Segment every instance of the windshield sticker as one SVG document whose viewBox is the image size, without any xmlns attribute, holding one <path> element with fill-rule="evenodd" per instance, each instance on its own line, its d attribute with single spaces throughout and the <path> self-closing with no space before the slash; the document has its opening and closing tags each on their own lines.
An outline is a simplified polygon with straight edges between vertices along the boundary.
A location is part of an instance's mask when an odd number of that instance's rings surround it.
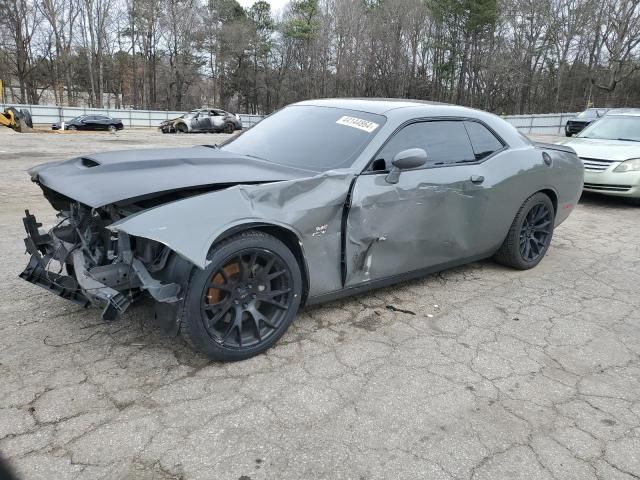
<svg viewBox="0 0 640 480">
<path fill-rule="evenodd" d="M 359 129 L 365 131 L 370 134 L 372 132 L 380 125 L 376 123 L 355 117 L 347 116 L 343 116 L 336 121 L 337 124 L 348 126 Z"/>
</svg>

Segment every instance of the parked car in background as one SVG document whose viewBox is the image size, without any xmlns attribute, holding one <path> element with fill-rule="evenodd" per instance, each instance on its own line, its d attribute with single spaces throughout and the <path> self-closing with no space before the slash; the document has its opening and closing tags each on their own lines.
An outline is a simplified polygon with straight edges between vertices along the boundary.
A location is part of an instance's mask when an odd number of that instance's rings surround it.
<svg viewBox="0 0 640 480">
<path fill-rule="evenodd" d="M 580 113 L 574 118 L 568 120 L 565 126 L 565 134 L 568 138 L 578 133 L 594 121 L 605 115 L 608 109 L 604 108 L 588 108 L 588 109 Z"/>
<path fill-rule="evenodd" d="M 640 109 L 618 109 L 610 111 L 602 118 L 587 127 L 574 138 L 562 143 L 574 149 L 584 164 L 584 190 L 587 191 L 632 198 L 636 203 L 640 203 Z"/>
<path fill-rule="evenodd" d="M 114 320 L 145 292 L 155 300 L 156 316 L 166 332 L 181 333 L 192 346 L 217 360 L 240 360 L 263 352 L 279 339 L 293 321 L 301 305 L 321 303 L 492 256 L 500 263 L 520 270 L 534 268 L 546 255 L 555 228 L 567 218 L 581 195 L 584 168 L 572 149 L 561 145 L 533 144 L 511 125 L 493 114 L 456 106 L 404 100 L 328 99 L 301 102 L 277 111 L 241 135 L 232 136 L 223 145 L 100 153 L 42 165 L 29 171 L 58 215 L 57 224 L 47 232 L 28 210 L 24 219 L 27 251 L 32 255 L 21 278 L 84 306 L 102 306 L 104 320 Z"/>
<path fill-rule="evenodd" d="M 159 127 L 162 133 L 232 133 L 236 130 L 242 129 L 242 124 L 239 116 L 220 109 L 196 109 L 176 118 L 162 122 Z"/>
<path fill-rule="evenodd" d="M 79 130 L 102 131 L 110 131 L 115 132 L 124 128 L 122 120 L 104 115 L 80 115 L 67 122 L 64 122 L 64 128 L 67 130 Z M 61 122 L 52 124 L 52 130 L 57 130 L 61 129 Z"/>
</svg>

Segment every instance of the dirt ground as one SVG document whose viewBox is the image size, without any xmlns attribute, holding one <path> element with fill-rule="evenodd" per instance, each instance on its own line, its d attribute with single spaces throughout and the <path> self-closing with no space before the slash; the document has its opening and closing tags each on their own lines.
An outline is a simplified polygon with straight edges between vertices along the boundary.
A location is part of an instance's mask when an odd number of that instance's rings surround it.
<svg viewBox="0 0 640 480">
<path fill-rule="evenodd" d="M 620 479 L 640 479 L 640 209 L 617 200 L 594 196 L 583 198 L 569 219 L 556 231 L 549 254 L 537 268 L 522 273 L 485 261 L 302 312 L 285 337 L 266 354 L 242 363 L 216 364 L 191 351 L 181 339 L 162 337 L 153 323 L 150 304 L 135 305 L 117 323 L 101 323 L 99 310 L 84 310 L 16 277 L 28 260 L 24 254 L 22 216 L 26 207 L 46 223 L 53 221 L 53 212 L 23 170 L 36 163 L 104 150 L 215 143 L 225 135 L 163 135 L 154 131 L 126 131 L 116 134 L 16 134 L 0 132 L 0 402 L 0 453 L 24 479 L 214 479 L 218 480 L 299 479 Z"/>
</svg>

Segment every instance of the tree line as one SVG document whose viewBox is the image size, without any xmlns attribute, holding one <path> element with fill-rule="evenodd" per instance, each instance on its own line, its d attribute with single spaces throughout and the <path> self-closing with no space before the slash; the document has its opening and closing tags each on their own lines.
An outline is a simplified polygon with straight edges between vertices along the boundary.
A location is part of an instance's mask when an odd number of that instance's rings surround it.
<svg viewBox="0 0 640 480">
<path fill-rule="evenodd" d="M 20 103 L 39 104 L 45 92 L 58 104 L 182 110 L 208 105 L 249 113 L 268 113 L 291 102 L 309 98 L 351 96 L 416 98 L 467 105 L 500 113 L 537 113 L 581 110 L 586 106 L 640 106 L 640 0 L 293 0 L 275 16 L 267 2 L 262 0 L 245 9 L 235 0 L 0 0 L 0 79 Z"/>
</svg>

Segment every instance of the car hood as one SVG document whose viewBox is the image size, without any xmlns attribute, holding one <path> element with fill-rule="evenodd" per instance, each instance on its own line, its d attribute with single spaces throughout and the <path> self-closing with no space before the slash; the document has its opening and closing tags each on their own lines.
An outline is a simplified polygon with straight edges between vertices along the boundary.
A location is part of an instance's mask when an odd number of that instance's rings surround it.
<svg viewBox="0 0 640 480">
<path fill-rule="evenodd" d="M 164 192 L 215 185 L 229 185 L 262 183 L 308 177 L 318 172 L 279 165 L 252 157 L 248 157 L 203 146 L 197 147 L 116 151 L 83 156 L 60 162 L 51 162 L 34 167 L 28 171 L 33 181 L 65 196 L 94 208 L 114 203 Z"/>
<path fill-rule="evenodd" d="M 640 157 L 640 142 L 610 140 L 581 138 L 578 137 L 561 143 L 574 149 L 579 157 L 600 159 L 618 161 L 623 161 L 628 159 Z"/>
</svg>

